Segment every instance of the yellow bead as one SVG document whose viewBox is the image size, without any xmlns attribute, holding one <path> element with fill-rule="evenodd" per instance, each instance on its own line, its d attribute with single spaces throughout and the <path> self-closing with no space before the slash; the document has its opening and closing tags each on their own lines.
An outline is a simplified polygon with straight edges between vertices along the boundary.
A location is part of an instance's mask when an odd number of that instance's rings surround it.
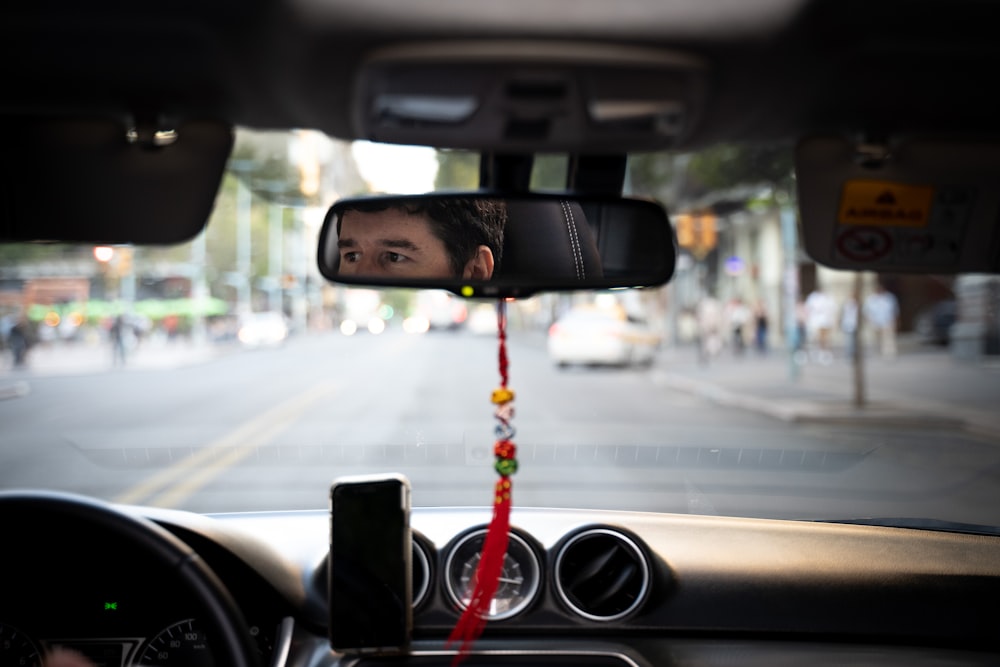
<svg viewBox="0 0 1000 667">
<path fill-rule="evenodd" d="M 514 392 L 506 388 L 501 387 L 492 391 L 491 401 L 495 404 L 502 404 L 510 402 L 514 399 Z"/>
</svg>

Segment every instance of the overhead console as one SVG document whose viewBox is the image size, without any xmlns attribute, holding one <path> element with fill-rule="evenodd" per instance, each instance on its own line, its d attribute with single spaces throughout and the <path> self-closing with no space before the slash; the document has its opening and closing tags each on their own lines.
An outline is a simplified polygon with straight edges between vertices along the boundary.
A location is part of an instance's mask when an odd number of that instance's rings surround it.
<svg viewBox="0 0 1000 667">
<path fill-rule="evenodd" d="M 368 56 L 356 82 L 354 108 L 357 134 L 373 141 L 522 152 L 568 151 L 585 147 L 588 153 L 665 149 L 673 146 L 695 126 L 703 106 L 707 68 L 698 57 L 672 51 L 601 43 L 517 41 L 458 41 L 447 43 L 410 43 L 378 50 Z"/>
</svg>

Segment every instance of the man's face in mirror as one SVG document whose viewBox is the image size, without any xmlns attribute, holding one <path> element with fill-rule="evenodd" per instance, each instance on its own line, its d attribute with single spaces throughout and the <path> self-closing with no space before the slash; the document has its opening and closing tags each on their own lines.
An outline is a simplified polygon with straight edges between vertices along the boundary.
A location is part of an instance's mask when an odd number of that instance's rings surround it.
<svg viewBox="0 0 1000 667">
<path fill-rule="evenodd" d="M 427 212 L 393 206 L 379 210 L 347 210 L 341 214 L 338 242 L 340 258 L 339 274 L 347 276 L 389 278 L 490 280 L 494 269 L 494 254 L 487 245 L 472 245 L 464 254 L 455 250 L 455 239 L 443 238 L 447 233 L 456 234 L 454 226 L 445 227 L 434 223 Z"/>
</svg>

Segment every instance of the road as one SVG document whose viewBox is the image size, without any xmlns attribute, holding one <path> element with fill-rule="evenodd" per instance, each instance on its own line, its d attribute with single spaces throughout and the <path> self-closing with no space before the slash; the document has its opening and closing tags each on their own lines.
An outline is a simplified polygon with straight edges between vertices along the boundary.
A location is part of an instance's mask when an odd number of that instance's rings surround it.
<svg viewBox="0 0 1000 667">
<path fill-rule="evenodd" d="M 0 486 L 57 488 L 125 502 L 212 512 L 326 507 L 328 485 L 336 476 L 381 471 L 401 471 L 412 480 L 414 505 L 486 505 L 491 499 L 493 425 L 489 395 L 498 382 L 496 340 L 464 333 L 433 333 L 419 337 L 386 331 L 382 336 L 325 334 L 293 338 L 283 348 L 237 351 L 190 366 L 24 377 L 30 391 L 0 403 Z M 611 508 L 784 518 L 917 517 L 1000 525 L 1000 446 L 987 438 L 914 425 L 789 423 L 749 411 L 719 405 L 664 381 L 670 369 L 661 361 L 649 369 L 557 369 L 548 361 L 540 335 L 513 336 L 510 342 L 510 384 L 517 394 L 515 423 L 521 468 L 514 479 L 516 504 Z"/>
</svg>

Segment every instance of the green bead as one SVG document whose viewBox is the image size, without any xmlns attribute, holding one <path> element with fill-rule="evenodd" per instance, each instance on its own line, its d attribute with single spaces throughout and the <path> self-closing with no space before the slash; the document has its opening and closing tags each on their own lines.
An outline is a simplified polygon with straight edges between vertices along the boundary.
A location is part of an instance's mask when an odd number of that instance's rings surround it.
<svg viewBox="0 0 1000 667">
<path fill-rule="evenodd" d="M 512 475 L 517 471 L 518 465 L 516 459 L 498 459 L 495 464 L 495 469 L 501 476 L 508 476 Z"/>
</svg>

